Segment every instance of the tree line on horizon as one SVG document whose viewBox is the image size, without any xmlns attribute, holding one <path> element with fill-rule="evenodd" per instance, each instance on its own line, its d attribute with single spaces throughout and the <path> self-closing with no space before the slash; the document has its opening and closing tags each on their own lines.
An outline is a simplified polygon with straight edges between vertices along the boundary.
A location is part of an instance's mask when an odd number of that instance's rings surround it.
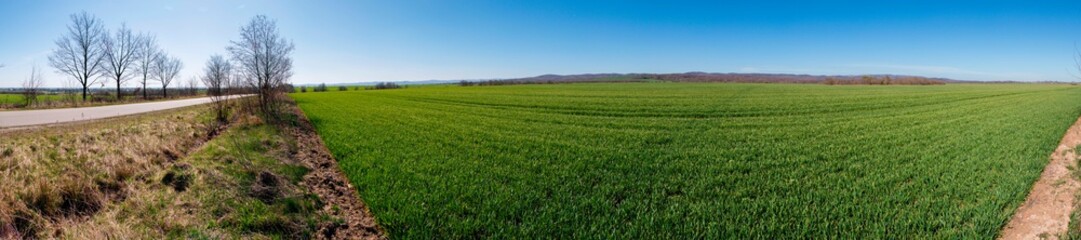
<svg viewBox="0 0 1081 240">
<path fill-rule="evenodd" d="M 786 74 L 738 73 L 719 73 L 690 72 L 686 73 L 653 74 L 639 73 L 623 74 L 613 73 L 566 75 L 544 75 L 526 78 L 489 80 L 474 81 L 462 80 L 457 84 L 461 86 L 486 86 L 528 84 L 586 83 L 619 82 L 651 82 L 655 81 L 672 82 L 730 83 L 786 83 L 840 85 L 940 85 L 955 80 L 915 76 L 893 75 L 868 75 L 834 76 Z"/>
</svg>

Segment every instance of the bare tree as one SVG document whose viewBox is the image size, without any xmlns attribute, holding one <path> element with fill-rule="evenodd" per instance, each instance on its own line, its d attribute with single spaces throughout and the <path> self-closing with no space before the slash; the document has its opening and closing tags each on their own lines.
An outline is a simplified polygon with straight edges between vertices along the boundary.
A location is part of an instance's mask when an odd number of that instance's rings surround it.
<svg viewBox="0 0 1081 240">
<path fill-rule="evenodd" d="M 257 15 L 246 25 L 241 27 L 241 40 L 232 42 L 228 48 L 243 80 L 253 87 L 258 95 L 258 104 L 262 112 L 268 116 L 273 116 L 276 112 L 281 90 L 280 86 L 285 84 L 293 74 L 291 53 L 294 49 L 294 44 L 280 35 L 275 22 L 263 15 Z"/>
<path fill-rule="evenodd" d="M 213 55 L 208 61 L 204 70 L 205 74 L 202 79 L 203 83 L 207 89 L 207 96 L 220 96 L 225 94 L 223 87 L 228 84 L 232 75 L 232 64 L 225 58 L 219 55 Z"/>
<path fill-rule="evenodd" d="M 122 99 L 122 85 L 131 78 L 131 72 L 139 55 L 140 47 L 143 40 L 132 32 L 124 23 L 112 37 L 107 33 L 103 39 L 104 60 L 105 72 L 116 84 L 117 96 L 118 101 Z"/>
<path fill-rule="evenodd" d="M 208 61 L 204 70 L 204 75 L 202 81 L 207 90 L 207 94 L 213 100 L 216 117 L 219 122 L 225 122 L 227 115 L 227 104 L 225 97 L 226 93 L 224 88 L 228 86 L 232 75 L 232 64 L 222 56 L 218 55 L 213 55 Z"/>
<path fill-rule="evenodd" d="M 154 64 L 153 78 L 162 84 L 163 97 L 167 97 L 167 88 L 170 83 L 177 78 L 182 67 L 182 63 L 179 59 L 163 54 L 157 58 Z"/>
<path fill-rule="evenodd" d="M 87 97 L 89 86 L 97 82 L 97 77 L 101 74 L 101 70 L 104 54 L 101 43 L 107 34 L 103 27 L 101 20 L 84 12 L 71 15 L 72 24 L 68 26 L 68 33 L 54 42 L 57 46 L 49 57 L 50 65 L 60 73 L 69 75 L 81 85 L 83 102 Z"/>
<path fill-rule="evenodd" d="M 149 34 L 143 34 L 139 36 L 138 54 L 135 61 L 135 72 L 142 77 L 139 82 L 141 86 L 144 99 L 148 99 L 147 89 L 148 81 L 152 80 L 155 64 L 162 55 L 161 51 L 158 47 L 156 37 Z"/>
<path fill-rule="evenodd" d="M 22 83 L 23 92 L 22 93 L 26 106 L 30 106 L 36 102 L 42 86 L 44 82 L 41 72 L 36 65 L 32 67 L 31 75 Z"/>
<path fill-rule="evenodd" d="M 194 96 L 197 94 L 198 90 L 198 84 L 199 80 L 196 76 L 192 76 L 185 82 L 186 94 L 190 96 Z"/>
</svg>

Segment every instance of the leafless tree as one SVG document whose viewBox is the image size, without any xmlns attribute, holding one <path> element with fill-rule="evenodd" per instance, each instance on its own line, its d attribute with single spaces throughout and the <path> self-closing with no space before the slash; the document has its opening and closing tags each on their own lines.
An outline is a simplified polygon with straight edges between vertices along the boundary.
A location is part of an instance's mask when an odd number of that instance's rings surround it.
<svg viewBox="0 0 1081 240">
<path fill-rule="evenodd" d="M 153 79 L 154 68 L 158 58 L 162 57 L 162 52 L 158 47 L 156 37 L 149 34 L 141 34 L 139 37 L 138 54 L 135 61 L 135 72 L 142 77 L 139 82 L 142 89 L 143 98 L 147 100 L 148 96 L 147 89 L 148 81 Z"/>
<path fill-rule="evenodd" d="M 186 94 L 190 96 L 194 96 L 197 94 L 199 81 L 197 77 L 196 76 L 192 76 L 185 82 L 185 86 Z"/>
<path fill-rule="evenodd" d="M 102 43 L 107 34 L 100 19 L 83 12 L 71 15 L 72 24 L 68 26 L 68 33 L 54 42 L 57 46 L 49 57 L 50 65 L 60 73 L 67 74 L 77 81 L 82 86 L 82 97 L 85 102 L 88 95 L 89 86 L 96 83 L 98 76 L 102 73 L 101 69 L 104 56 L 104 51 L 102 47 Z"/>
<path fill-rule="evenodd" d="M 107 33 L 103 39 L 104 59 L 105 73 L 116 83 L 117 97 L 118 101 L 122 99 L 122 85 L 130 79 L 132 70 L 139 56 L 140 46 L 143 40 L 137 35 L 133 34 L 126 24 L 122 24 L 115 34 L 111 36 Z"/>
<path fill-rule="evenodd" d="M 219 55 L 213 55 L 208 61 L 204 70 L 204 75 L 202 80 L 207 89 L 207 96 L 217 96 L 226 95 L 223 91 L 223 87 L 228 84 L 232 75 L 232 64 L 225 58 Z"/>
<path fill-rule="evenodd" d="M 224 88 L 228 86 L 232 75 L 232 64 L 226 59 L 219 55 L 213 55 L 208 61 L 204 70 L 204 75 L 202 81 L 207 90 L 207 94 L 213 100 L 216 116 L 219 122 L 225 122 L 227 115 L 227 103 L 225 97 L 226 93 Z"/>
<path fill-rule="evenodd" d="M 228 47 L 241 78 L 254 88 L 259 98 L 258 104 L 261 111 L 268 116 L 274 116 L 277 110 L 278 100 L 281 96 L 281 90 L 280 86 L 286 84 L 292 75 L 292 61 L 291 54 L 294 49 L 294 44 L 280 35 L 276 26 L 276 22 L 263 15 L 257 15 L 246 25 L 241 27 L 241 39 L 237 41 L 231 41 L 232 46 Z"/>
<path fill-rule="evenodd" d="M 161 83 L 163 92 L 163 97 L 167 97 L 167 88 L 170 83 L 177 78 L 182 67 L 182 63 L 179 59 L 163 54 L 156 59 L 153 69 L 153 79 Z"/>
<path fill-rule="evenodd" d="M 44 82 L 41 71 L 36 67 L 38 66 L 33 66 L 32 69 L 31 74 L 22 84 L 23 91 L 22 93 L 26 106 L 30 106 L 36 102 L 42 86 Z"/>
</svg>

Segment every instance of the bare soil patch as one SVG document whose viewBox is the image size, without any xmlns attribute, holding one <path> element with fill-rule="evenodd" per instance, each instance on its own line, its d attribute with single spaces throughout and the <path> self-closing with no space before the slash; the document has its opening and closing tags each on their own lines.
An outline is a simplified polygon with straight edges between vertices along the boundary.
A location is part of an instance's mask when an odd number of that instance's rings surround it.
<svg viewBox="0 0 1081 240">
<path fill-rule="evenodd" d="M 299 150 L 295 155 L 298 160 L 313 170 L 303 178 L 302 185 L 306 187 L 319 196 L 320 200 L 326 203 L 322 211 L 327 214 L 345 220 L 341 223 L 328 223 L 321 225 L 316 238 L 325 239 L 386 239 L 385 231 L 377 224 L 376 220 L 353 187 L 339 168 L 337 162 L 329 152 L 309 121 L 300 109 L 290 103 L 290 110 L 298 117 L 296 126 L 285 129 L 288 133 L 296 138 Z"/>
<path fill-rule="evenodd" d="M 1047 238 L 1056 239 L 1064 235 L 1069 228 L 1070 216 L 1074 209 L 1077 191 L 1081 188 L 1081 183 L 1074 175 L 1077 164 L 1078 153 L 1074 151 L 1075 146 L 1081 145 L 1081 118 L 1066 132 L 1054 153 L 1050 156 L 1051 160 L 1037 181 L 1032 188 L 1025 201 L 1016 211 L 1000 235 L 1000 239 L 1036 239 Z"/>
</svg>

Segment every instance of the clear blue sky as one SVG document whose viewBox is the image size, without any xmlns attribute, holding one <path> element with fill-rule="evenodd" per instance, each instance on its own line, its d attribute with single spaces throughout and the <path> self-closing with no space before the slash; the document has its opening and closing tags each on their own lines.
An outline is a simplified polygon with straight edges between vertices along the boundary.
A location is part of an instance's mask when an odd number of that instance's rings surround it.
<svg viewBox="0 0 1081 240">
<path fill-rule="evenodd" d="M 979 80 L 1072 81 L 1074 42 L 1081 44 L 1081 1 L 947 1 L 806 1 L 801 3 L 757 1 L 462 1 L 350 1 L 2 1 L 0 7 L 0 62 L 9 66 L 0 70 L 0 86 L 17 86 L 35 64 L 47 69 L 49 86 L 61 86 L 66 79 L 48 66 L 47 55 L 65 29 L 70 14 L 83 11 L 99 16 L 111 30 L 125 22 L 135 30 L 157 33 L 162 48 L 184 60 L 183 79 L 198 74 L 211 54 L 224 54 L 229 40 L 237 39 L 239 27 L 253 16 L 261 13 L 278 20 L 282 33 L 296 42 L 294 83 L 326 83 L 395 80 L 472 79 L 519 77 L 550 74 L 707 71 L 826 74 L 906 74 Z"/>
</svg>

